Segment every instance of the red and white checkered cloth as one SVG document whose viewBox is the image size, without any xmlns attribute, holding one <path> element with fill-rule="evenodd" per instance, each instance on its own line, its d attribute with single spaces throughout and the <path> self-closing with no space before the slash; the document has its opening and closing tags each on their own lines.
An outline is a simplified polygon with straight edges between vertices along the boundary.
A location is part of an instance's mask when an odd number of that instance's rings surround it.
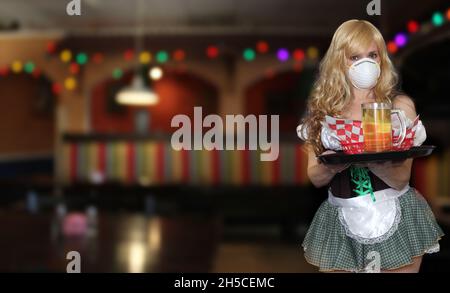
<svg viewBox="0 0 450 293">
<path fill-rule="evenodd" d="M 325 119 L 326 124 L 331 130 L 335 131 L 337 135 L 341 141 L 362 142 L 364 141 L 363 136 L 362 122 L 357 120 L 344 119 L 332 117 L 330 116 L 326 116 Z"/>
<path fill-rule="evenodd" d="M 332 117 L 327 115 L 325 121 L 322 125 L 327 128 L 331 132 L 333 137 L 337 137 L 342 147 L 342 149 L 345 153 L 354 154 L 364 152 L 364 137 L 362 125 L 362 121 Z M 397 147 L 393 147 L 393 150 L 406 150 L 412 147 L 414 143 L 415 132 L 416 132 L 419 120 L 419 116 L 417 116 L 412 123 L 408 123 L 404 141 Z M 393 141 L 397 141 L 400 131 L 399 121 L 394 118 L 392 122 L 393 124 Z M 393 117 L 397 117 L 394 114 Z"/>
<path fill-rule="evenodd" d="M 323 126 L 328 128 L 331 132 L 335 134 L 340 142 L 342 149 L 345 153 L 354 154 L 363 152 L 363 148 L 364 138 L 363 133 L 362 122 L 357 120 L 345 119 L 333 117 L 327 115 L 325 118 L 325 123 L 323 123 Z"/>
<path fill-rule="evenodd" d="M 408 125 L 407 126 L 405 138 L 402 143 L 398 146 L 394 146 L 393 149 L 396 150 L 406 150 L 410 148 L 414 145 L 414 139 L 417 128 L 419 124 L 418 125 L 419 119 L 419 115 Z M 392 139 L 394 142 L 398 140 L 400 132 L 400 127 L 398 122 L 393 120 L 392 123 L 393 130 L 393 134 Z M 410 122 L 412 121 L 407 121 Z"/>
</svg>

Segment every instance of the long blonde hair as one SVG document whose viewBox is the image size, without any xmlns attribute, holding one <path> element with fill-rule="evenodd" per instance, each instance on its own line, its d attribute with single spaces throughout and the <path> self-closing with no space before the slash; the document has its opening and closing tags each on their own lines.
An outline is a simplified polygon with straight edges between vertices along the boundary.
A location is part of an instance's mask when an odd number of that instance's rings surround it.
<svg viewBox="0 0 450 293">
<path fill-rule="evenodd" d="M 346 106 L 352 102 L 353 98 L 351 88 L 351 84 L 346 73 L 348 68 L 346 62 L 348 57 L 360 54 L 369 47 L 372 42 L 376 43 L 379 52 L 381 75 L 376 85 L 373 89 L 376 101 L 390 103 L 393 96 L 398 81 L 398 77 L 388 56 L 384 39 L 378 29 L 369 22 L 362 20 L 350 20 L 343 23 L 336 31 L 333 37 L 329 48 L 321 62 L 319 68 L 319 76 L 314 85 L 307 106 L 307 115 L 303 120 L 302 133 L 304 129 L 307 134 L 307 138 L 306 143 L 312 147 L 317 156 L 324 151 L 320 137 L 321 127 L 321 123 L 326 115 L 339 117 Z"/>
</svg>

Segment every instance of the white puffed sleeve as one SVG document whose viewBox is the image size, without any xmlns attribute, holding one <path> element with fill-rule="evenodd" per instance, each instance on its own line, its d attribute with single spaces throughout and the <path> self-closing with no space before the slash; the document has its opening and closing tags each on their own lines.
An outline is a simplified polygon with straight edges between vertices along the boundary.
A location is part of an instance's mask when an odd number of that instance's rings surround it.
<svg viewBox="0 0 450 293">
<path fill-rule="evenodd" d="M 417 126 L 414 138 L 414 146 L 419 146 L 423 144 L 427 137 L 425 128 L 421 120 L 419 120 Z"/>
<path fill-rule="evenodd" d="M 328 127 L 324 126 L 323 126 L 321 130 L 321 140 L 323 145 L 325 149 L 334 150 L 341 150 L 342 148 L 339 140 L 336 134 L 337 133 L 332 132 Z M 302 124 L 301 124 L 297 126 L 297 133 L 298 137 L 304 141 L 306 141 L 308 137 L 308 134 L 307 127 Z"/>
<path fill-rule="evenodd" d="M 342 150 L 342 147 L 339 139 L 336 133 L 332 131 L 327 127 L 323 126 L 321 130 L 321 140 L 323 145 L 325 149 L 332 150 Z"/>
<path fill-rule="evenodd" d="M 307 131 L 307 127 L 302 124 L 298 125 L 296 129 L 298 137 L 304 141 L 306 141 L 308 137 Z"/>
</svg>

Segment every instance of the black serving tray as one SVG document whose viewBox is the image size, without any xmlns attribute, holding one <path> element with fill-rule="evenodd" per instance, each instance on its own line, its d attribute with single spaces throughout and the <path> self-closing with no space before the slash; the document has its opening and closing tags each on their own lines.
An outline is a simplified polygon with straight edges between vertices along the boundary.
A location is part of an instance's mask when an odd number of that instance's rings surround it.
<svg viewBox="0 0 450 293">
<path fill-rule="evenodd" d="M 369 162 L 392 161 L 400 161 L 409 158 L 414 158 L 426 156 L 430 155 L 436 147 L 428 145 L 430 146 L 423 146 L 413 147 L 408 150 L 404 151 L 393 151 L 374 153 L 348 154 L 343 153 L 345 152 L 337 152 L 332 154 L 320 155 L 319 159 L 322 163 L 329 164 L 337 164 L 358 163 Z"/>
</svg>

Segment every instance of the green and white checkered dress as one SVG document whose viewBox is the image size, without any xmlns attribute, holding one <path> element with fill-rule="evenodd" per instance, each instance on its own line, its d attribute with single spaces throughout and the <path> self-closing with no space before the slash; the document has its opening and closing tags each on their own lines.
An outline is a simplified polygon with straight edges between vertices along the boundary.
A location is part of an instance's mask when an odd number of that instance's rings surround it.
<svg viewBox="0 0 450 293">
<path fill-rule="evenodd" d="M 401 210 L 401 217 L 396 231 L 386 239 L 381 242 L 372 244 L 363 244 L 346 235 L 346 231 L 339 219 L 338 207 L 331 204 L 328 200 L 324 201 L 316 213 L 302 244 L 306 260 L 310 263 L 319 267 L 320 271 L 342 270 L 356 272 L 364 271 L 366 267 L 372 260 L 367 255 L 372 251 L 378 252 L 380 256 L 380 270 L 386 270 L 399 268 L 411 264 L 413 257 L 439 251 L 438 241 L 444 234 L 442 230 L 437 223 L 428 203 L 416 189 L 412 188 L 398 198 Z"/>
</svg>

